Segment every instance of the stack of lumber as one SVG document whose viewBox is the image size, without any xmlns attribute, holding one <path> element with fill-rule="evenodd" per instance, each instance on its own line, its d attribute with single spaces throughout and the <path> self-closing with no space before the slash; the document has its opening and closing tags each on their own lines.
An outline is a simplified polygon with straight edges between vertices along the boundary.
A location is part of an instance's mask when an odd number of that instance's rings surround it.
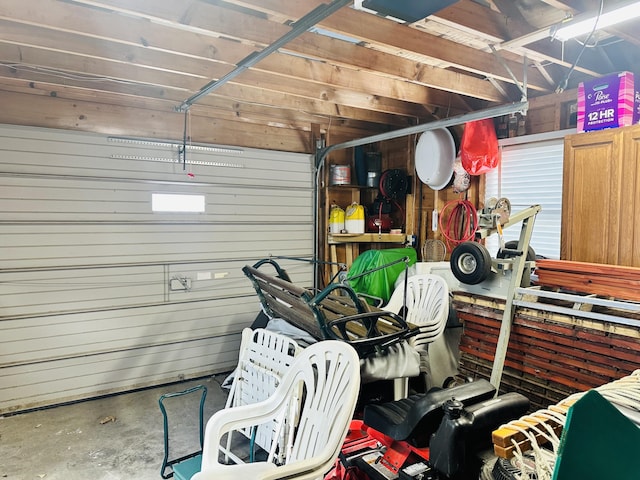
<svg viewBox="0 0 640 480">
<path fill-rule="evenodd" d="M 640 331 L 639 327 L 614 324 L 599 320 L 587 320 L 567 315 L 529 308 L 516 307 L 506 356 L 502 387 L 503 391 L 517 391 L 528 396 L 534 409 L 556 402 L 572 393 L 586 390 L 612 381 L 640 368 Z M 454 292 L 453 305 L 465 329 L 460 341 L 460 374 L 477 378 L 489 378 L 495 353 L 504 310 L 504 301 L 462 292 Z"/>
<path fill-rule="evenodd" d="M 544 259 L 536 261 L 536 273 L 538 277 L 538 284 L 546 287 L 557 288 L 582 293 L 599 295 L 633 301 L 640 301 L 640 268 L 632 267 L 569 261 Z"/>
</svg>

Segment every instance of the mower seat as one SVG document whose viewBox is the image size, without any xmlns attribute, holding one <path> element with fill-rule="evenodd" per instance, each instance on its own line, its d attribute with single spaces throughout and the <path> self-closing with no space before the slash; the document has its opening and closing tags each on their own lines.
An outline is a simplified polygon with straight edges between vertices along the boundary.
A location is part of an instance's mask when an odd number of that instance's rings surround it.
<svg viewBox="0 0 640 480">
<path fill-rule="evenodd" d="M 381 404 L 370 404 L 365 406 L 363 414 L 363 420 L 366 425 L 398 441 L 411 440 L 418 446 L 428 446 L 419 444 L 424 440 L 428 445 L 428 439 L 438 428 L 444 415 L 443 404 L 453 398 L 466 406 L 492 398 L 496 392 L 495 388 L 485 379 L 480 379 L 459 386 L 412 395 L 406 398 Z"/>
</svg>

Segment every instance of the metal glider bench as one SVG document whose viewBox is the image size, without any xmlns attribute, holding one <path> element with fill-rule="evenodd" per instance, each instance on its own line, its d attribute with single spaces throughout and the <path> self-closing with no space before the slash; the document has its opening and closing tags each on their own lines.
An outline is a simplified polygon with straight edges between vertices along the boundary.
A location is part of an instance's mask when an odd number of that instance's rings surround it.
<svg viewBox="0 0 640 480">
<path fill-rule="evenodd" d="M 268 259 L 243 268 L 243 272 L 251 281 L 266 314 L 272 318 L 281 318 L 296 327 L 305 331 L 317 340 L 338 340 L 347 342 L 354 347 L 362 360 L 372 356 L 383 356 L 391 346 L 405 342 L 409 337 L 418 333 L 418 328 L 409 326 L 403 318 L 393 313 L 367 305 L 350 286 L 342 284 L 331 284 L 319 293 L 294 285 L 286 273 L 275 261 Z M 276 269 L 276 275 L 270 275 L 258 268 L 268 263 Z M 419 357 L 413 375 L 397 374 L 397 376 L 416 376 L 419 372 Z"/>
</svg>

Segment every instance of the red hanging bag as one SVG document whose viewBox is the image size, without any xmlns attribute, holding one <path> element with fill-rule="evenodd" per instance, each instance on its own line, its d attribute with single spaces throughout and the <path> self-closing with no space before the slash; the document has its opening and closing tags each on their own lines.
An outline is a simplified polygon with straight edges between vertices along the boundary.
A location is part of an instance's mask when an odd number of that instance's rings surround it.
<svg viewBox="0 0 640 480">
<path fill-rule="evenodd" d="M 465 171 L 472 175 L 479 175 L 487 172 L 495 168 L 499 165 L 501 154 L 493 121 L 492 119 L 485 119 L 466 123 L 462 138 L 460 152 L 461 162 Z"/>
</svg>

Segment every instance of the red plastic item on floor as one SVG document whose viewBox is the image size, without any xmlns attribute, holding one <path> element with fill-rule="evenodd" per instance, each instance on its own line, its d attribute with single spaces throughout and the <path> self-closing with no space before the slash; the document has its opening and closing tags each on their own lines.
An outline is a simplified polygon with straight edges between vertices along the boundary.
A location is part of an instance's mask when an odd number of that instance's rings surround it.
<svg viewBox="0 0 640 480">
<path fill-rule="evenodd" d="M 382 446 L 386 447 L 385 452 L 379 462 L 396 475 L 412 453 L 425 460 L 429 460 L 429 449 L 415 447 L 404 441 L 396 441 L 390 437 L 366 425 L 360 420 L 352 420 L 341 451 L 342 458 L 366 449 L 376 449 Z M 324 478 L 324 480 L 369 480 L 368 476 L 357 467 L 344 465 L 339 457 L 334 467 Z"/>
</svg>

